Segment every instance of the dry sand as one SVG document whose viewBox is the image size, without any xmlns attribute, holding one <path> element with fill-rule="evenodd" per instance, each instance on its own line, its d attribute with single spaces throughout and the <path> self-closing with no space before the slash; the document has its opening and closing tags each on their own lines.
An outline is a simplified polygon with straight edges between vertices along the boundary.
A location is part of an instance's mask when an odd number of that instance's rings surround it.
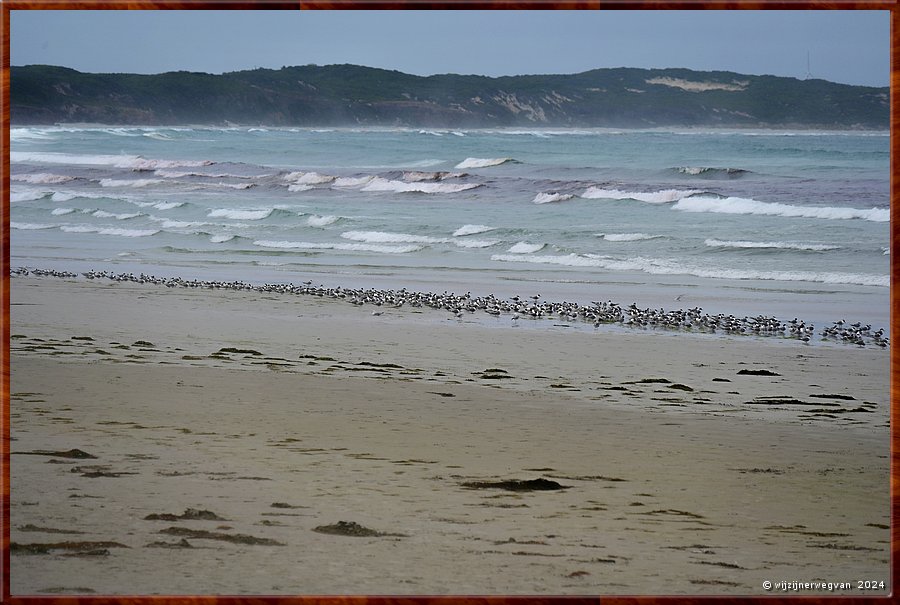
<svg viewBox="0 0 900 605">
<path fill-rule="evenodd" d="M 426 310 L 397 309 L 373 318 L 370 308 L 315 298 L 24 277 L 11 281 L 11 582 L 13 594 L 80 593 L 115 594 L 812 594 L 763 590 L 763 581 L 848 582 L 851 589 L 828 594 L 858 594 L 857 581 L 883 581 L 889 593 L 889 354 L 881 350 L 655 332 L 588 331 L 453 318 Z M 566 489 L 517 491 L 485 482 L 546 480 L 506 487 L 562 486 Z M 340 523 L 344 532 L 375 535 L 339 535 L 315 530 Z M 775 371 L 779 376 L 737 374 L 747 369 Z M 93 458 L 63 457 L 70 449 Z"/>
</svg>

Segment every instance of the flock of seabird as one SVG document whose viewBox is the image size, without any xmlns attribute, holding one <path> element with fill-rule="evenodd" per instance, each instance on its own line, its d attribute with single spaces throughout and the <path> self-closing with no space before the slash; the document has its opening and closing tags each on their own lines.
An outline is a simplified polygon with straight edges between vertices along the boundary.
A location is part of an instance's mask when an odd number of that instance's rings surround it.
<svg viewBox="0 0 900 605">
<path fill-rule="evenodd" d="M 797 340 L 807 344 L 815 334 L 815 326 L 796 318 L 786 322 L 770 316 L 739 317 L 732 315 L 704 313 L 700 307 L 673 310 L 640 308 L 634 303 L 624 307 L 611 301 L 593 302 L 589 305 L 566 302 L 542 301 L 539 295 L 522 298 L 515 296 L 503 299 L 490 295 L 486 296 L 458 295 L 450 293 L 416 292 L 405 289 L 395 290 L 359 289 L 314 285 L 311 280 L 296 286 L 291 283 L 255 285 L 241 281 L 187 280 L 179 277 L 160 278 L 151 275 L 92 270 L 81 274 L 85 278 L 158 285 L 174 288 L 212 289 L 325 297 L 344 301 L 358 306 L 371 305 L 377 307 L 371 315 L 380 316 L 384 308 L 423 307 L 445 311 L 460 319 L 468 313 L 482 311 L 493 316 L 510 315 L 514 324 L 520 319 L 551 319 L 567 322 L 590 322 L 596 328 L 604 324 L 614 324 L 634 328 L 679 330 L 736 335 L 771 336 Z M 821 338 L 861 346 L 873 345 L 885 348 L 890 344 L 882 329 L 873 331 L 870 325 L 849 324 L 842 319 L 820 332 Z M 11 270 L 11 275 L 25 276 L 30 275 L 66 278 L 78 278 L 74 272 L 19 267 Z"/>
</svg>

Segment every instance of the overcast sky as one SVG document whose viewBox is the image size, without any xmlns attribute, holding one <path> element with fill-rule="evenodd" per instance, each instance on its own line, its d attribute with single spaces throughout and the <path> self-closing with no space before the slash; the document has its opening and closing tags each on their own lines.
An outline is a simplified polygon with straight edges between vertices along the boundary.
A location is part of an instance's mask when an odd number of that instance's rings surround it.
<svg viewBox="0 0 900 605">
<path fill-rule="evenodd" d="M 685 68 L 806 78 L 808 57 L 811 76 L 841 83 L 883 86 L 889 85 L 889 11 L 308 11 L 11 11 L 11 65 L 44 64 L 61 65 L 87 72 L 157 73 L 178 70 L 218 73 L 263 67 L 274 68 L 291 65 L 348 63 L 392 69 L 419 75 L 446 73 L 498 75 L 574 73 L 602 67 Z"/>
</svg>

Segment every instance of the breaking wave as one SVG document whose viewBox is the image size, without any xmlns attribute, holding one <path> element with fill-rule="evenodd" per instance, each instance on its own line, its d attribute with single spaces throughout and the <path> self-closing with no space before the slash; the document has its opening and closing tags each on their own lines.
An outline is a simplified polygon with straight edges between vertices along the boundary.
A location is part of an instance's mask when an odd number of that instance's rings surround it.
<svg viewBox="0 0 900 605">
<path fill-rule="evenodd" d="M 490 167 L 504 164 L 505 163 L 519 163 L 518 161 L 512 158 L 471 158 L 471 157 L 464 160 L 455 166 L 456 169 L 466 169 Z"/>
<path fill-rule="evenodd" d="M 629 242 L 638 241 L 661 238 L 665 236 L 657 235 L 652 235 L 641 233 L 620 233 L 616 234 L 597 234 L 603 239 L 607 241 L 622 242 Z"/>
<path fill-rule="evenodd" d="M 840 249 L 840 246 L 822 244 L 781 242 L 732 241 L 726 241 L 714 239 L 706 239 L 704 243 L 708 247 L 751 249 L 784 249 L 804 251 L 824 251 Z"/>
<path fill-rule="evenodd" d="M 235 220 L 259 220 L 267 218 L 275 211 L 272 207 L 268 209 L 246 210 L 224 209 L 213 209 L 207 216 L 211 218 L 223 218 Z"/>
<path fill-rule="evenodd" d="M 525 242 L 518 242 L 509 248 L 508 251 L 509 253 L 518 254 L 528 254 L 536 252 L 544 248 L 546 244 L 532 244 Z"/>
<path fill-rule="evenodd" d="M 861 209 L 846 207 L 830 207 L 798 206 L 779 203 L 763 202 L 751 199 L 733 197 L 725 198 L 691 197 L 693 198 L 680 200 L 671 208 L 687 212 L 704 212 L 734 214 L 759 215 L 842 220 L 855 219 L 860 219 L 878 222 L 888 222 L 890 218 L 890 210 L 886 208 Z"/>
<path fill-rule="evenodd" d="M 538 204 L 551 203 L 565 201 L 571 199 L 576 196 L 571 194 L 549 193 L 538 193 L 533 200 L 533 203 Z"/>
<path fill-rule="evenodd" d="M 410 243 L 423 244 L 446 243 L 452 241 L 444 238 L 437 238 L 426 236 L 419 236 L 410 234 L 373 231 L 349 231 L 341 234 L 342 238 L 369 243 Z"/>
<path fill-rule="evenodd" d="M 452 235 L 457 237 L 482 233 L 494 230 L 496 228 L 490 226 L 482 225 L 467 224 L 454 231 Z"/>
<path fill-rule="evenodd" d="M 710 266 L 693 266 L 674 260 L 643 258 L 616 259 L 599 255 L 587 254 L 581 255 L 573 253 L 566 255 L 523 255 L 509 254 L 492 256 L 491 261 L 543 264 L 578 267 L 592 267 L 615 271 L 636 271 L 650 274 L 673 275 L 690 275 L 703 278 L 740 280 L 795 281 L 886 287 L 890 286 L 890 276 L 832 272 L 792 271 L 772 271 L 745 269 L 734 269 Z"/>
<path fill-rule="evenodd" d="M 459 184 L 440 182 L 417 182 L 409 183 L 402 181 L 390 180 L 379 177 L 375 177 L 360 190 L 366 192 L 394 192 L 405 193 L 409 192 L 428 193 L 455 193 L 475 188 L 480 186 L 480 184 L 471 183 L 467 184 Z"/>
<path fill-rule="evenodd" d="M 421 246 L 415 245 L 375 245 L 360 243 L 325 243 L 282 241 L 257 240 L 252 243 L 257 246 L 268 248 L 305 250 L 331 250 L 354 251 L 363 251 L 380 253 L 399 254 L 413 252 L 421 249 Z"/>
<path fill-rule="evenodd" d="M 136 229 L 106 228 L 86 226 L 63 226 L 59 229 L 64 232 L 75 233 L 94 233 L 102 235 L 108 235 L 126 237 L 145 237 L 155 235 L 161 231 L 157 229 L 142 230 Z"/>
<path fill-rule="evenodd" d="M 598 187 L 589 187 L 580 197 L 588 199 L 611 199 L 616 200 L 631 199 L 648 203 L 653 203 L 658 204 L 676 202 L 688 197 L 703 193 L 703 191 L 697 190 L 684 190 L 670 189 L 653 192 L 643 192 L 623 191 L 615 189 L 606 189 Z"/>
</svg>

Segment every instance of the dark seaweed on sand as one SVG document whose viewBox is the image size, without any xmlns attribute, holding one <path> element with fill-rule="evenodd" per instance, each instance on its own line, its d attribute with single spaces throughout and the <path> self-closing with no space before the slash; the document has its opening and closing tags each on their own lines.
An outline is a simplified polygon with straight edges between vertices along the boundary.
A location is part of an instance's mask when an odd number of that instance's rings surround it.
<svg viewBox="0 0 900 605">
<path fill-rule="evenodd" d="M 550 480 L 543 478 L 528 480 L 514 480 L 463 482 L 461 486 L 472 489 L 503 489 L 511 491 L 550 491 L 567 489 L 572 486 L 564 486 L 555 481 Z"/>
<path fill-rule="evenodd" d="M 356 537 L 387 537 L 391 536 L 398 537 L 406 537 L 405 534 L 380 532 L 363 526 L 355 522 L 339 521 L 335 524 L 318 526 L 312 530 L 316 532 L 325 534 Z"/>
</svg>

